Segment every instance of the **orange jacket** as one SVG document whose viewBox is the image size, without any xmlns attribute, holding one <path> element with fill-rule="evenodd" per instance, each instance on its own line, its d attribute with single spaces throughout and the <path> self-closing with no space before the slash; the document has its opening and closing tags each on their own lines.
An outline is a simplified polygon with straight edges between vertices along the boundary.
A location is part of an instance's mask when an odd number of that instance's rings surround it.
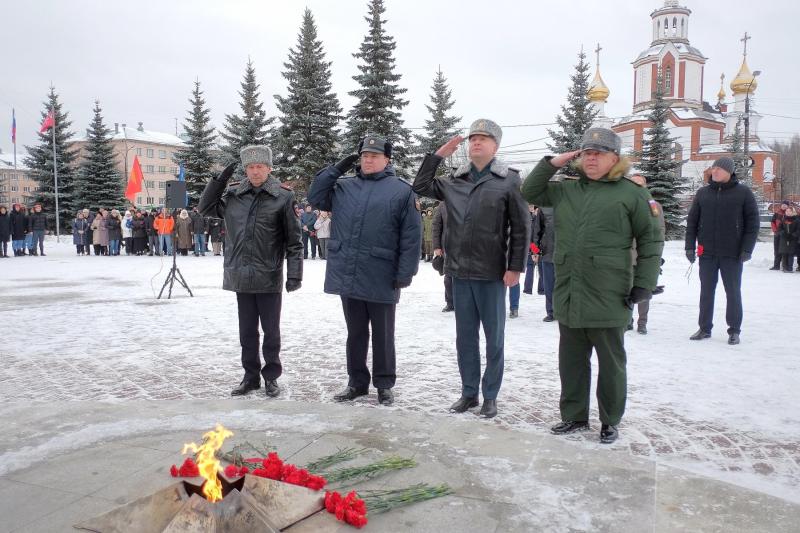
<svg viewBox="0 0 800 533">
<path fill-rule="evenodd" d="M 174 227 L 174 219 L 171 217 L 165 217 L 162 215 L 160 215 L 154 220 L 153 225 L 159 235 L 172 234 Z"/>
</svg>

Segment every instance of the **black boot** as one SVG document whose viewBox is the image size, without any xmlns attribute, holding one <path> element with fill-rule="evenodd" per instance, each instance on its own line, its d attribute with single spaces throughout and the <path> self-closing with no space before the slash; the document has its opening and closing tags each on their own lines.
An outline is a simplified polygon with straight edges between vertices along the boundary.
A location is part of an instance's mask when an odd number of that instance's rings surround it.
<svg viewBox="0 0 800 533">
<path fill-rule="evenodd" d="M 462 396 L 462 397 L 449 407 L 449 411 L 456 413 L 462 413 L 473 407 L 477 407 L 479 403 L 477 397 L 466 397 Z"/>
<path fill-rule="evenodd" d="M 617 440 L 618 436 L 618 432 L 617 427 L 612 425 L 602 424 L 601 428 L 600 437 L 600 442 L 604 444 L 610 444 Z"/>
<path fill-rule="evenodd" d="M 568 434 L 580 431 L 585 431 L 590 429 L 588 421 L 563 421 L 549 428 L 552 433 L 558 435 Z"/>
<path fill-rule="evenodd" d="M 243 380 L 239 385 L 231 391 L 231 396 L 236 396 L 245 395 L 252 391 L 260 388 L 260 381 L 247 381 Z"/>
<path fill-rule="evenodd" d="M 694 334 L 690 336 L 690 340 L 696 340 L 694 341 L 707 339 L 711 337 L 711 333 L 709 332 L 703 331 L 702 329 L 698 329 Z"/>
<path fill-rule="evenodd" d="M 484 401 L 480 411 L 480 415 L 485 418 L 491 418 L 497 415 L 497 407 L 496 400 L 492 399 L 484 399 Z"/>
<path fill-rule="evenodd" d="M 276 380 L 265 380 L 265 396 L 272 398 L 276 397 L 280 394 L 280 390 Z"/>
<path fill-rule="evenodd" d="M 510 319 L 514 319 L 519 317 L 518 310 L 516 309 L 511 309 L 509 313 L 509 317 Z"/>
<path fill-rule="evenodd" d="M 730 333 L 728 339 L 728 344 L 731 345 L 738 345 L 740 342 L 740 337 L 739 333 L 733 332 L 735 333 Z"/>
<path fill-rule="evenodd" d="M 340 392 L 334 396 L 334 400 L 338 402 L 347 401 L 351 401 L 358 397 L 363 396 L 368 394 L 368 390 L 364 389 L 358 389 L 349 385 Z"/>
<path fill-rule="evenodd" d="M 379 404 L 383 405 L 388 406 L 392 405 L 394 401 L 393 393 L 391 389 L 387 388 L 388 389 L 378 389 L 378 400 Z"/>
<path fill-rule="evenodd" d="M 645 324 L 639 324 L 637 328 L 637 331 L 639 334 L 646 335 L 648 332 Z"/>
<path fill-rule="evenodd" d="M 448 304 L 442 310 L 443 313 L 451 312 L 454 311 L 454 307 L 453 306 Z"/>
</svg>

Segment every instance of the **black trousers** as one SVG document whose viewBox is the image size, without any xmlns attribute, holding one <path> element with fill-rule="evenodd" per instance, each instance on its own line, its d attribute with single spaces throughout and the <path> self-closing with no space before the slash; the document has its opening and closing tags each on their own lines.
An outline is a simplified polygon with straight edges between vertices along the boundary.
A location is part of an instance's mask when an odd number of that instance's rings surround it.
<svg viewBox="0 0 800 533">
<path fill-rule="evenodd" d="M 369 387 L 371 378 L 375 388 L 385 389 L 392 388 L 396 381 L 395 327 L 395 304 L 374 303 L 342 296 L 341 298 L 348 334 L 346 346 L 348 385 L 360 390 L 365 390 Z M 372 377 L 367 366 L 367 354 L 370 337 L 370 325 L 372 337 Z"/>
<path fill-rule="evenodd" d="M 703 331 L 711 332 L 713 325 L 713 318 L 715 294 L 719 276 L 721 276 L 727 299 L 726 314 L 726 319 L 728 326 L 728 333 L 740 333 L 743 316 L 743 311 L 741 295 L 741 280 L 743 264 L 737 257 L 703 256 L 699 257 L 701 289 L 700 298 L 699 326 Z"/>
<path fill-rule="evenodd" d="M 773 269 L 777 269 L 781 267 L 781 262 L 783 254 L 781 254 L 779 250 L 780 248 L 780 234 L 775 234 L 773 238 L 774 250 L 774 260 Z"/>
<path fill-rule="evenodd" d="M 260 375 L 266 380 L 276 380 L 283 372 L 279 355 L 281 345 L 280 328 L 280 319 L 282 299 L 282 293 L 237 293 L 240 344 L 242 349 L 242 365 L 245 371 L 244 380 L 250 382 L 260 382 Z M 264 334 L 262 348 L 264 363 L 262 367 L 259 351 L 259 321 Z"/>
<path fill-rule="evenodd" d="M 444 279 L 445 295 L 446 305 L 452 308 L 454 307 L 453 298 L 452 277 L 448 275 L 444 275 Z"/>
</svg>

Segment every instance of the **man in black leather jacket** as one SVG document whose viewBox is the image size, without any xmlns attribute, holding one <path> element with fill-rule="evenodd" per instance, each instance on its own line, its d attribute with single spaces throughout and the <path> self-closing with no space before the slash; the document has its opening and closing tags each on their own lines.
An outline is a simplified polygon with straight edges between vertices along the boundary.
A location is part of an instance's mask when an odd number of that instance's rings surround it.
<svg viewBox="0 0 800 533">
<path fill-rule="evenodd" d="M 226 191 L 226 185 L 238 163 L 233 163 L 224 169 L 218 177 L 208 183 L 202 195 L 198 208 L 203 215 L 224 219 L 226 231 L 223 289 L 236 292 L 237 296 L 242 363 L 245 373 L 242 383 L 232 391 L 231 395 L 243 395 L 260 387 L 260 377 L 264 376 L 266 396 L 273 397 L 280 395 L 277 380 L 282 372 L 280 357 L 280 319 L 283 283 L 283 263 L 285 257 L 287 265 L 286 291 L 290 292 L 300 288 L 302 277 L 302 244 L 300 226 L 294 212 L 294 193 L 269 174 L 272 170 L 272 153 L 268 146 L 246 146 L 240 152 L 247 179 Z M 259 320 L 264 333 L 262 349 L 265 363 L 262 369 L 259 353 Z"/>
<path fill-rule="evenodd" d="M 688 215 L 685 242 L 685 250 L 688 261 L 695 263 L 696 255 L 700 255 L 700 277 L 701 283 L 699 325 L 699 330 L 691 336 L 690 340 L 702 340 L 710 337 L 713 324 L 714 299 L 718 278 L 721 275 L 727 299 L 726 319 L 728 326 L 728 343 L 732 345 L 739 344 L 743 312 L 741 296 L 741 282 L 743 263 L 750 259 L 756 242 L 759 229 L 759 217 L 755 197 L 749 187 L 738 182 L 735 172 L 734 160 L 724 157 L 715 161 L 711 169 L 711 178 L 708 185 L 697 191 Z M 696 253 L 695 246 L 702 249 L 702 253 Z"/>
<path fill-rule="evenodd" d="M 412 186 L 417 194 L 446 202 L 448 225 L 444 240 L 445 258 L 444 273 L 452 276 L 456 322 L 458 363 L 462 381 L 462 397 L 450 407 L 452 412 L 463 412 L 478 405 L 479 381 L 484 400 L 480 413 L 488 418 L 497 414 L 496 400 L 502 381 L 504 362 L 505 290 L 519 283 L 520 273 L 524 271 L 529 246 L 530 218 L 527 205 L 520 193 L 521 182 L 518 172 L 494 158 L 503 135 L 500 127 L 490 120 L 478 119 L 471 125 L 469 133 L 469 156 L 471 162 L 440 178 L 435 177 L 437 168 L 443 159 L 453 154 L 464 138 L 457 135 L 435 153 L 426 155 Z M 486 338 L 486 367 L 482 380 L 480 373 L 479 328 L 482 323 Z"/>
</svg>

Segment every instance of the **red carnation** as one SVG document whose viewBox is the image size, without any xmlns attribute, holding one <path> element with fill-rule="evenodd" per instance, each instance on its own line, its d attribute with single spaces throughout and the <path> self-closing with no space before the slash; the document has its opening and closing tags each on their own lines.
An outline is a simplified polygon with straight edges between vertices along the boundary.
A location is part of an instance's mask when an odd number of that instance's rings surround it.
<svg viewBox="0 0 800 533">
<path fill-rule="evenodd" d="M 249 469 L 247 466 L 243 466 L 239 469 L 240 475 L 245 475 L 245 474 L 249 473 Z"/>
<path fill-rule="evenodd" d="M 231 464 L 227 466 L 226 466 L 224 470 L 225 476 L 230 477 L 237 477 L 238 473 L 238 469 L 235 465 Z"/>
<path fill-rule="evenodd" d="M 357 512 L 357 511 L 349 509 L 345 511 L 345 522 L 357 528 L 361 528 L 367 524 L 367 517 L 363 514 Z"/>
<path fill-rule="evenodd" d="M 697 249 L 697 256 L 699 257 L 703 255 L 704 251 L 704 247 L 702 244 L 698 244 Z"/>
<path fill-rule="evenodd" d="M 261 477 L 268 478 L 270 477 L 265 469 L 261 468 L 257 468 L 252 471 L 252 475 Z"/>
<path fill-rule="evenodd" d="M 173 464 L 170 468 L 170 473 L 172 477 L 178 477 L 179 472 L 177 466 Z"/>
<path fill-rule="evenodd" d="M 199 469 L 191 457 L 187 457 L 183 464 L 181 466 L 179 470 L 179 475 L 182 477 L 195 477 L 200 476 Z"/>
<path fill-rule="evenodd" d="M 322 489 L 327 484 L 327 480 L 323 477 L 314 475 L 310 475 L 308 479 L 305 484 L 306 487 L 312 490 L 318 491 Z"/>
</svg>

